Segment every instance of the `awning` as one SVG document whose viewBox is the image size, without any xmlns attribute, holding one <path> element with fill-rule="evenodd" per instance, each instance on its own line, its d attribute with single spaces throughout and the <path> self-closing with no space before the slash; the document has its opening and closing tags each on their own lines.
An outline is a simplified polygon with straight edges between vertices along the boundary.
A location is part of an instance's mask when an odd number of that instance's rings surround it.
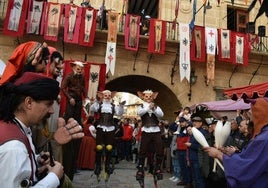
<svg viewBox="0 0 268 188">
<path fill-rule="evenodd" d="M 202 105 L 202 104 L 207 106 L 208 110 L 213 111 L 236 111 L 238 109 L 243 110 L 248 109 L 250 108 L 250 104 L 244 102 L 243 99 L 236 100 L 226 99 L 228 100 L 212 101 L 199 103 Z M 196 105 L 193 105 L 189 108 L 194 109 L 198 104 L 194 104 Z"/>
<path fill-rule="evenodd" d="M 190 106 L 190 107 L 193 111 L 198 105 L 205 105 L 210 112 L 210 113 L 214 118 L 219 119 L 224 116 L 227 116 L 229 120 L 230 119 L 234 119 L 236 117 L 237 111 L 238 109 L 243 110 L 251 109 L 249 108 L 251 107 L 249 103 L 245 103 L 243 99 L 234 100 L 228 99 L 226 100 L 214 101 L 204 102 Z"/>
<path fill-rule="evenodd" d="M 242 87 L 227 89 L 226 88 L 223 92 L 223 94 L 229 96 L 231 99 L 236 100 L 239 98 L 247 99 L 249 98 L 256 99 L 254 98 L 264 97 L 268 97 L 268 82 L 264 82 L 264 83 L 252 85 Z"/>
</svg>

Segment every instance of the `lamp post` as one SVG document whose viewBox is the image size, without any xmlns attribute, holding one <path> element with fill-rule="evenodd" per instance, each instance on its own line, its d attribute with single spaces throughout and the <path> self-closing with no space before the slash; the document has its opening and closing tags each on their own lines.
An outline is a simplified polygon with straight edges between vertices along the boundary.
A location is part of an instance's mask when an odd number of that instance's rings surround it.
<svg viewBox="0 0 268 188">
<path fill-rule="evenodd" d="M 203 7 L 203 26 L 205 27 L 206 20 L 205 19 L 206 11 L 207 9 L 211 9 L 213 7 L 210 5 L 210 1 L 209 0 L 206 6 L 204 2 Z"/>
<path fill-rule="evenodd" d="M 197 76 L 195 75 L 195 71 L 196 70 L 192 69 L 190 75 L 190 87 L 188 95 L 188 100 L 191 101 L 192 93 L 192 85 L 194 85 L 195 84 L 197 80 Z"/>
</svg>

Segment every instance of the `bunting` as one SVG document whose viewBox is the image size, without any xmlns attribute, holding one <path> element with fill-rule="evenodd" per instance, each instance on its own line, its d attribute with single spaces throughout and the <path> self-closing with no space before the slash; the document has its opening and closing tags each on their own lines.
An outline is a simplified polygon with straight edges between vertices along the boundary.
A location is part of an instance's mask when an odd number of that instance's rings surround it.
<svg viewBox="0 0 268 188">
<path fill-rule="evenodd" d="M 23 36 L 25 27 L 25 21 L 27 16 L 27 12 L 28 4 L 29 1 L 25 0 L 9 0 L 8 3 L 7 11 L 4 23 L 3 34 L 11 36 L 15 36 L 20 37 L 18 36 Z"/>
<path fill-rule="evenodd" d="M 141 16 L 135 15 L 127 14 L 125 20 L 125 48 L 129 50 L 137 51 L 138 50 L 140 34 L 140 22 Z"/>
<path fill-rule="evenodd" d="M 64 38 L 64 42 L 69 43 L 78 43 L 80 26 L 81 22 L 81 18 L 82 8 L 74 5 L 65 5 L 65 17 Z"/>
<path fill-rule="evenodd" d="M 58 39 L 58 35 L 60 27 L 60 21 L 62 13 L 63 8 L 62 4 L 57 3 L 53 3 L 49 2 L 47 5 L 47 14 L 45 20 L 46 21 L 44 31 L 44 39 L 47 40 L 57 41 Z"/>
<path fill-rule="evenodd" d="M 39 1 L 33 0 L 35 1 L 30 1 L 29 6 L 28 16 L 27 27 L 27 34 L 32 34 L 39 35 L 40 33 L 41 27 L 41 23 L 44 7 L 44 3 L 43 1 Z"/>
<path fill-rule="evenodd" d="M 206 60 L 206 49 L 204 43 L 205 45 L 205 31 L 204 27 L 198 26 L 194 26 L 192 34 L 192 40 L 190 48 L 191 50 L 190 57 L 191 55 L 191 61 L 201 62 L 205 62 Z"/>
<path fill-rule="evenodd" d="M 191 71 L 190 62 L 190 31 L 189 24 L 180 23 L 179 25 L 180 41 L 180 81 L 182 81 L 185 77 L 190 83 L 190 69 Z"/>
<path fill-rule="evenodd" d="M 108 73 L 110 71 L 113 76 L 115 71 L 116 55 L 116 48 L 117 34 L 118 18 L 119 14 L 114 12 L 109 12 L 108 17 L 108 33 L 107 44 L 105 60 L 106 68 L 106 73 Z"/>
<path fill-rule="evenodd" d="M 213 85 L 214 84 L 215 74 L 215 56 L 216 52 L 217 38 L 217 29 L 215 28 L 206 27 L 205 29 L 206 37 L 206 44 L 207 62 L 207 67 L 206 65 L 207 71 L 207 83 L 208 85 L 211 81 Z"/>
<path fill-rule="evenodd" d="M 97 10 L 89 8 L 82 8 L 82 16 L 80 30 L 79 40 L 79 44 L 83 46 L 90 46 L 92 47 L 94 43 L 96 26 L 97 14 Z"/>
<path fill-rule="evenodd" d="M 166 36 L 166 21 L 159 20 L 155 19 L 150 19 L 150 27 L 148 45 L 148 52 L 152 53 L 163 54 L 164 54 L 165 50 Z"/>
</svg>

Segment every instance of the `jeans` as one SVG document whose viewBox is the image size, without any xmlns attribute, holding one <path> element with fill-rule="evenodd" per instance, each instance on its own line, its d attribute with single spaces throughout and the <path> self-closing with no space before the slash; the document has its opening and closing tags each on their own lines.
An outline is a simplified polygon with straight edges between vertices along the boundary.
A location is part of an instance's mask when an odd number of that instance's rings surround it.
<svg viewBox="0 0 268 188">
<path fill-rule="evenodd" d="M 194 187 L 197 188 L 205 188 L 205 186 L 204 179 L 202 175 L 200 166 L 198 161 L 193 161 L 189 162 L 191 163 L 191 170 L 194 182 Z"/>
<path fill-rule="evenodd" d="M 192 183 L 191 172 L 190 167 L 188 167 L 187 162 L 186 155 L 186 151 L 179 150 L 178 153 L 178 157 L 181 171 L 182 181 L 187 184 L 191 184 Z"/>
<path fill-rule="evenodd" d="M 173 158 L 172 156 L 172 160 L 171 158 L 172 161 L 173 171 L 174 176 L 180 179 L 181 173 L 181 171 L 179 163 L 178 157 Z"/>
</svg>

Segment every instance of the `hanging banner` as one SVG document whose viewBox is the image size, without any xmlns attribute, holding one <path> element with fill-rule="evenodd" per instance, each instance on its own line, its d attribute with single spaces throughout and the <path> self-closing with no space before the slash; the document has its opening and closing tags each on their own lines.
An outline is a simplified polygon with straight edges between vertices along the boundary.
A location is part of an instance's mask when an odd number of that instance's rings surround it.
<svg viewBox="0 0 268 188">
<path fill-rule="evenodd" d="M 214 84 L 215 74 L 215 58 L 217 42 L 217 29 L 215 28 L 205 27 L 206 43 L 207 62 L 206 68 L 207 74 L 207 83 L 205 84 L 209 84 L 210 82 L 213 84 Z"/>
<path fill-rule="evenodd" d="M 92 47 L 94 43 L 96 26 L 96 22 L 97 10 L 90 8 L 82 8 L 82 15 L 80 28 L 79 41 L 79 45 Z"/>
<path fill-rule="evenodd" d="M 218 29 L 218 60 L 221 61 L 226 62 L 230 62 L 230 64 L 233 60 L 232 54 L 231 51 L 233 49 L 232 42 L 231 31 L 226 29 Z"/>
<path fill-rule="evenodd" d="M 166 36 L 166 22 L 161 20 L 153 19 L 151 19 L 150 22 L 150 27 L 148 45 L 148 52 L 153 53 L 160 54 L 164 54 L 165 50 Z"/>
<path fill-rule="evenodd" d="M 248 41 L 246 37 L 246 34 L 242 33 L 234 32 L 232 32 L 232 40 L 235 42 L 234 49 L 232 52 L 234 55 L 234 59 L 233 63 L 245 66 L 249 65 L 248 64 L 248 55 L 250 51 L 249 48 Z"/>
<path fill-rule="evenodd" d="M 118 15 L 120 14 L 113 12 L 109 12 L 108 17 L 108 31 L 107 44 L 105 60 L 106 68 L 106 73 L 108 73 L 110 71 L 113 76 L 115 71 L 116 55 L 116 43 L 117 39 L 118 21 Z"/>
<path fill-rule="evenodd" d="M 28 3 L 30 2 L 27 0 L 9 0 L 8 2 L 7 11 L 4 23 L 3 33 L 4 35 L 15 36 L 23 36 L 25 27 L 25 22 L 27 15 Z"/>
<path fill-rule="evenodd" d="M 190 47 L 191 52 L 190 57 L 191 61 L 200 62 L 205 62 L 206 60 L 206 54 L 205 37 L 205 31 L 204 27 L 198 26 L 194 26 L 192 33 L 192 41 Z"/>
<path fill-rule="evenodd" d="M 78 43 L 79 33 L 81 20 L 82 8 L 74 5 L 65 5 L 65 10 L 64 33 L 64 42 L 69 43 Z"/>
<path fill-rule="evenodd" d="M 190 63 L 190 29 L 189 24 L 179 23 L 180 42 L 180 81 L 182 81 L 185 77 L 190 83 L 190 69 L 191 71 Z"/>
<path fill-rule="evenodd" d="M 127 14 L 125 18 L 125 48 L 129 50 L 137 51 L 138 50 L 140 34 L 140 22 L 141 16 L 135 15 Z"/>
<path fill-rule="evenodd" d="M 115 71 L 116 55 L 116 43 L 112 42 L 107 42 L 106 54 L 105 58 L 106 70 L 106 74 L 110 71 L 113 76 Z"/>
<path fill-rule="evenodd" d="M 27 34 L 32 34 L 39 35 L 40 33 L 41 27 L 41 23 L 44 7 L 44 3 L 43 1 L 39 1 L 33 0 L 35 1 L 30 1 L 29 6 L 28 13 L 27 30 Z"/>
<path fill-rule="evenodd" d="M 47 6 L 47 10 L 46 21 L 44 31 L 44 39 L 46 40 L 57 41 L 58 39 L 58 33 L 59 33 L 61 17 L 63 8 L 63 4 L 55 3 L 48 3 Z"/>
</svg>

